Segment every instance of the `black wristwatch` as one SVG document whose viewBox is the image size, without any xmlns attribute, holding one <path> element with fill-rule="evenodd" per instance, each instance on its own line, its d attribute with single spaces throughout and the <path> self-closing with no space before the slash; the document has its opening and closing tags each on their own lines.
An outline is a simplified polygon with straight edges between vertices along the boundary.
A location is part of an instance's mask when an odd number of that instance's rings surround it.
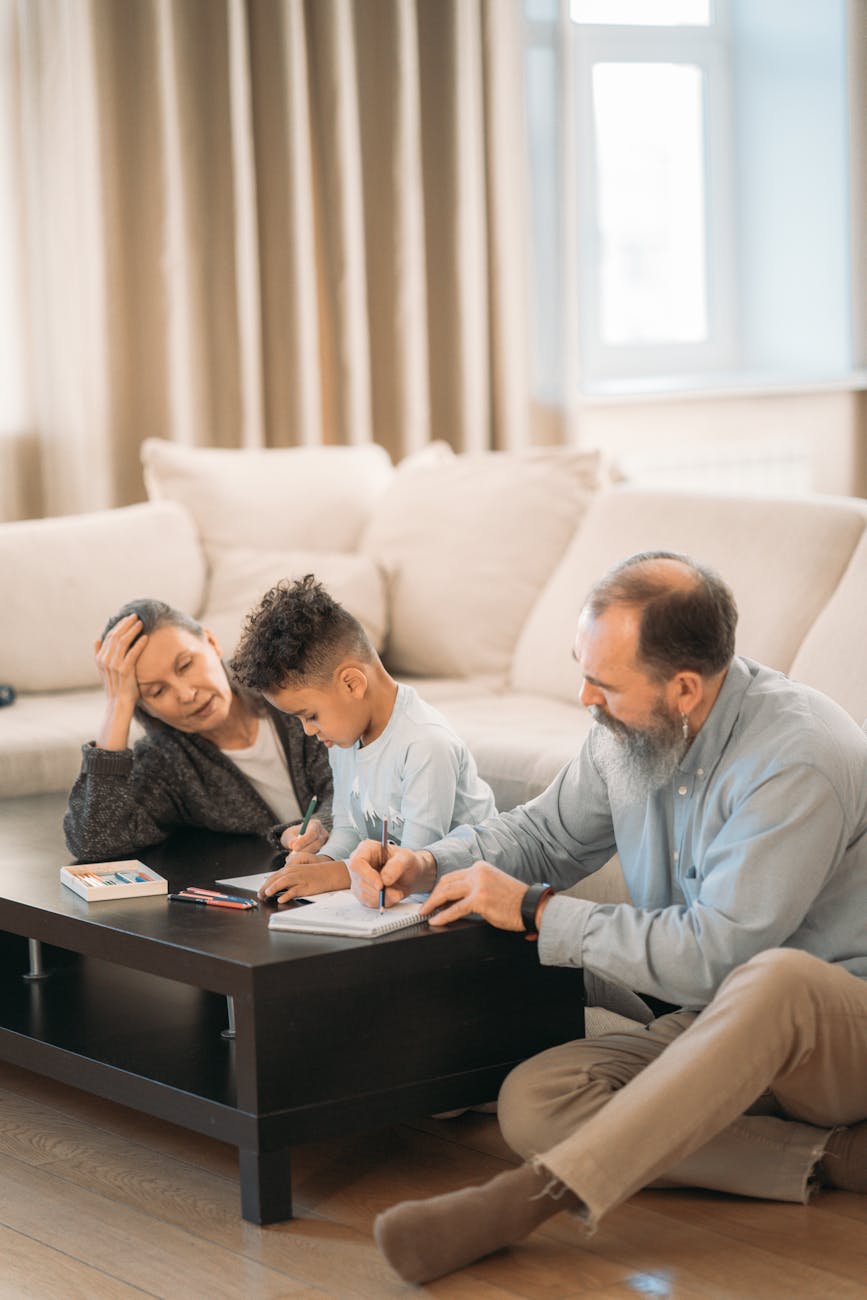
<svg viewBox="0 0 867 1300">
<path fill-rule="evenodd" d="M 554 892 L 548 883 L 538 883 L 530 886 L 524 894 L 521 904 L 521 916 L 524 927 L 526 933 L 536 933 L 536 914 L 539 903 L 547 894 Z"/>
</svg>

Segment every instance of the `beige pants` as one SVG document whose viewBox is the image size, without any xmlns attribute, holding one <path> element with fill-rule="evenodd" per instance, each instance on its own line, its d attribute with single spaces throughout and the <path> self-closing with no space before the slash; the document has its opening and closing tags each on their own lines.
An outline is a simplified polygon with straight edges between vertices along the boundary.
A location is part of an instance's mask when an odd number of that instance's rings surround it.
<svg viewBox="0 0 867 1300">
<path fill-rule="evenodd" d="M 637 1029 L 555 1047 L 523 1063 L 506 1078 L 499 1099 L 499 1119 L 506 1140 L 524 1159 L 535 1157 L 584 1202 L 589 1224 L 647 1184 L 697 1186 L 770 1199 L 807 1201 L 810 1175 L 834 1128 L 867 1118 L 867 983 L 838 967 L 791 948 L 765 951 L 731 973 L 702 1012 L 674 1012 Z"/>
</svg>

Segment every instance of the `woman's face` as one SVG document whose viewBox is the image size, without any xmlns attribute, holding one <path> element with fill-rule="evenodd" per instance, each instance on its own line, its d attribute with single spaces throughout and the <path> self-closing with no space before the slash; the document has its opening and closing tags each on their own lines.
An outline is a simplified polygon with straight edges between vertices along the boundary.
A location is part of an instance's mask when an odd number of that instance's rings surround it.
<svg viewBox="0 0 867 1300">
<path fill-rule="evenodd" d="M 226 721 L 232 701 L 231 688 L 220 658 L 220 647 L 211 631 L 204 628 L 201 636 L 180 627 L 165 625 L 152 632 L 135 666 L 141 704 L 146 712 L 181 731 L 189 733 L 206 733 Z"/>
</svg>

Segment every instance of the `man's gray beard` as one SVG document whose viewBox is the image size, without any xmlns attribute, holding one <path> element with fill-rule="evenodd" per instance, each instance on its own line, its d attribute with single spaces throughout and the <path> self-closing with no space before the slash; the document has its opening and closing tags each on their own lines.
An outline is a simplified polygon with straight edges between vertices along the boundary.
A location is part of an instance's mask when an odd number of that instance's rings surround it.
<svg viewBox="0 0 867 1300">
<path fill-rule="evenodd" d="M 653 710 L 651 727 L 640 730 L 630 727 L 609 715 L 595 704 L 588 709 L 601 730 L 594 740 L 594 757 L 605 779 L 612 803 L 633 803 L 646 801 L 648 796 L 671 781 L 689 746 L 689 742 L 683 738 L 681 724 L 657 704 Z"/>
</svg>

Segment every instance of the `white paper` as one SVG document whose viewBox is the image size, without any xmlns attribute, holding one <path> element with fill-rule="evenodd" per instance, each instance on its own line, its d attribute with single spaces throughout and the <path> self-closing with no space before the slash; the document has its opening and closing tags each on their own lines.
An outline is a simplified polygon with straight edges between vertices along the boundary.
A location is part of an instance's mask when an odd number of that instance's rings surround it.
<svg viewBox="0 0 867 1300">
<path fill-rule="evenodd" d="M 269 919 L 269 928 L 304 933 L 330 934 L 357 937 L 375 937 L 427 920 L 419 915 L 422 903 L 406 900 L 380 913 L 377 909 L 367 908 L 348 889 L 316 896 L 301 908 L 291 908 L 273 913 Z"/>
<path fill-rule="evenodd" d="M 267 872 L 259 874 L 232 878 L 220 879 L 214 883 L 223 885 L 257 892 L 262 885 L 274 872 Z"/>
</svg>

